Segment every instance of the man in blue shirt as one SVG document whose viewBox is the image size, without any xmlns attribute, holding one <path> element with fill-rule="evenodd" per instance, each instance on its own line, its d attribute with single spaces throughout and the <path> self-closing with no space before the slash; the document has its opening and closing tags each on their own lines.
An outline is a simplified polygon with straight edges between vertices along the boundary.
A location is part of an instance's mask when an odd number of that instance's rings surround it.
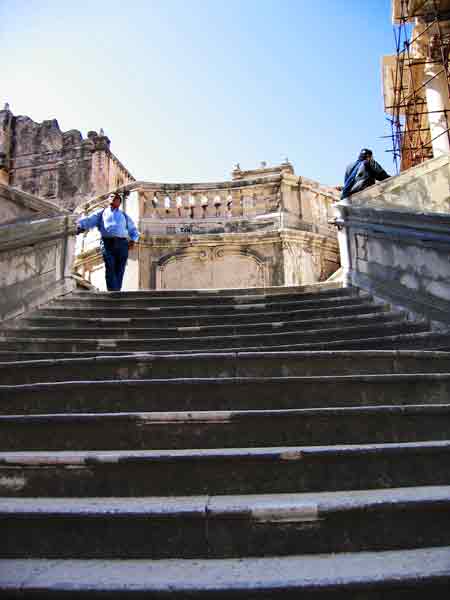
<svg viewBox="0 0 450 600">
<path fill-rule="evenodd" d="M 81 233 L 95 227 L 99 229 L 101 236 L 101 249 L 105 265 L 105 278 L 108 291 L 120 291 L 128 257 L 128 252 L 139 238 L 139 233 L 131 218 L 120 209 L 122 199 L 119 193 L 114 193 L 109 206 L 79 220 L 77 226 L 77 233 Z"/>
</svg>

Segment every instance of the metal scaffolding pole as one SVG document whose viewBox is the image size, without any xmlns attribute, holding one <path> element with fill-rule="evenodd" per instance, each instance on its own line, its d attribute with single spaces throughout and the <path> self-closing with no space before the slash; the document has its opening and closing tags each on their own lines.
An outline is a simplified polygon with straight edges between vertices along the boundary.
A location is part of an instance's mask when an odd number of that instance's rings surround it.
<svg viewBox="0 0 450 600">
<path fill-rule="evenodd" d="M 392 101 L 391 105 L 385 107 L 392 132 L 387 137 L 391 139 L 392 148 L 387 151 L 392 152 L 396 172 L 416 165 L 433 156 L 432 142 L 443 135 L 450 136 L 448 109 L 437 111 L 433 110 L 429 111 L 425 94 L 427 86 L 434 80 L 445 75 L 448 96 L 450 99 L 449 56 L 449 42 L 444 39 L 440 19 L 450 19 L 450 14 L 440 14 L 437 0 L 433 0 L 432 10 L 427 13 L 410 15 L 408 11 L 408 0 L 400 0 L 400 15 L 394 29 L 396 57 L 391 81 Z M 432 138 L 428 117 L 441 112 L 445 130 Z M 433 43 L 425 57 L 413 55 L 415 46 L 420 43 L 424 36 L 431 36 Z M 410 22 L 413 17 L 421 17 L 426 24 L 424 28 L 412 37 L 409 32 Z M 420 77 L 420 69 L 433 66 L 438 71 L 426 77 Z"/>
</svg>

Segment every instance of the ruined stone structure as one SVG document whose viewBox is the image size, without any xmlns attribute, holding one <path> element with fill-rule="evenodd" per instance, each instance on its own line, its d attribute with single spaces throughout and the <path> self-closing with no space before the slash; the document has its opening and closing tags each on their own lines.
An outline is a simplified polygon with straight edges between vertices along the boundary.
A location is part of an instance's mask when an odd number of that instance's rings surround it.
<svg viewBox="0 0 450 600">
<path fill-rule="evenodd" d="M 61 131 L 56 119 L 36 123 L 29 116 L 15 116 L 7 104 L 0 112 L 0 182 L 57 203 L 61 207 L 71 210 L 88 199 L 135 180 L 130 173 L 110 150 L 110 139 L 102 132 L 90 131 L 84 140 L 79 130 Z"/>
<path fill-rule="evenodd" d="M 233 171 L 231 181 L 189 184 L 165 184 L 146 182 L 136 182 L 126 187 L 134 192 L 127 201 L 127 210 L 136 220 L 142 235 L 138 247 L 130 258 L 125 278 L 125 289 L 216 288 L 259 287 L 308 284 L 325 280 L 339 268 L 339 259 L 335 227 L 328 225 L 332 215 L 332 204 L 339 198 L 336 189 L 323 186 L 318 183 L 296 175 L 291 164 L 287 160 L 281 165 L 269 168 L 263 163 L 260 169 L 245 171 L 238 166 Z M 98 233 L 90 232 L 79 246 L 76 267 L 78 272 L 101 289 L 104 288 L 103 264 L 98 248 Z M 89 202 L 84 208 L 88 213 L 105 203 L 105 198 Z"/>
</svg>

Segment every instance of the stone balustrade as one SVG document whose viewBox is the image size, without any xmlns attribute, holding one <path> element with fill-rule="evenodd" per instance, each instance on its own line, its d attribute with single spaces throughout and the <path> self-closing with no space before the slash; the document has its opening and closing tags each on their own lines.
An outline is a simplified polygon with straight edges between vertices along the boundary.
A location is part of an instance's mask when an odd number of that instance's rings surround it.
<svg viewBox="0 0 450 600">
<path fill-rule="evenodd" d="M 70 292 L 75 285 L 72 275 L 75 239 L 75 217 L 67 211 L 60 208 L 54 204 L 0 183 L 0 319 L 5 320 L 14 318 L 55 298 Z"/>
</svg>

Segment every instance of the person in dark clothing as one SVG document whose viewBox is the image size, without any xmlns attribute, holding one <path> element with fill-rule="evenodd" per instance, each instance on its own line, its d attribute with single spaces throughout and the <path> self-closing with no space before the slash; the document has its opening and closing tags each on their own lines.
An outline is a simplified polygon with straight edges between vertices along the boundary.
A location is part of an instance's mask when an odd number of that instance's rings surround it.
<svg viewBox="0 0 450 600">
<path fill-rule="evenodd" d="M 381 181 L 390 177 L 382 167 L 374 160 L 372 151 L 368 149 L 362 149 L 359 155 L 358 160 L 348 166 L 345 173 L 345 179 L 341 194 L 341 200 L 372 185 L 377 181 Z"/>
</svg>

